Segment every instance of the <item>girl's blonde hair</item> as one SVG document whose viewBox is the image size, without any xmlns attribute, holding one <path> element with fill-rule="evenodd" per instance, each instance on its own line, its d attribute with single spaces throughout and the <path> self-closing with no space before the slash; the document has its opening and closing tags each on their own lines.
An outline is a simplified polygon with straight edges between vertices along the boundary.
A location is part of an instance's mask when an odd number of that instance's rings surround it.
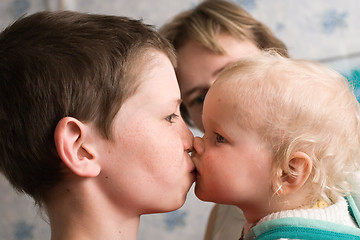
<svg viewBox="0 0 360 240">
<path fill-rule="evenodd" d="M 291 174 L 292 171 L 286 163 L 293 153 L 301 151 L 309 155 L 312 160 L 313 170 L 307 183 L 313 189 L 309 201 L 315 201 L 321 198 L 328 202 L 336 201 L 339 196 L 349 194 L 352 190 L 347 180 L 360 166 L 360 117 L 359 104 L 348 81 L 338 73 L 324 66 L 314 62 L 284 58 L 274 53 L 267 53 L 263 56 L 255 59 L 243 60 L 228 67 L 214 84 L 224 86 L 227 96 L 231 96 L 236 107 L 236 116 L 239 126 L 255 130 L 263 141 L 273 150 L 274 161 L 273 165 L 274 173 L 276 179 L 276 169 L 280 168 Z"/>
</svg>

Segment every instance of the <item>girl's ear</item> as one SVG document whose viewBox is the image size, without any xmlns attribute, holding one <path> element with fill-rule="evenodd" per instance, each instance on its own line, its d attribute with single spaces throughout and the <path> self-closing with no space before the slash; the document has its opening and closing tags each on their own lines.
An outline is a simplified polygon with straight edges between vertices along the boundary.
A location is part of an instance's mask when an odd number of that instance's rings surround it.
<svg viewBox="0 0 360 240">
<path fill-rule="evenodd" d="M 287 195 L 295 192 L 301 188 L 305 184 L 311 173 L 312 169 L 312 162 L 310 157 L 306 153 L 298 151 L 292 154 L 287 161 L 288 166 L 286 167 L 291 171 L 287 171 L 283 169 L 278 171 L 279 175 L 280 186 L 279 194 Z"/>
<path fill-rule="evenodd" d="M 101 168 L 97 160 L 94 146 L 87 141 L 88 135 L 92 133 L 91 129 L 88 125 L 84 124 L 75 118 L 71 117 L 66 117 L 61 119 L 58 123 L 54 133 L 55 143 L 56 148 L 59 156 L 65 165 L 74 173 L 79 176 L 84 177 L 95 177 L 99 175 Z"/>
</svg>

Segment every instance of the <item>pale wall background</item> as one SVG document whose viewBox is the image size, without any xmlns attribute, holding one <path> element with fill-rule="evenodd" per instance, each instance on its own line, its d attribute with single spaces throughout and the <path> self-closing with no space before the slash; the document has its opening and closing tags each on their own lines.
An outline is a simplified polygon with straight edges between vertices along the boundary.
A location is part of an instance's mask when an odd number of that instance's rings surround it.
<svg viewBox="0 0 360 240">
<path fill-rule="evenodd" d="M 355 0 L 233 0 L 246 9 L 254 16 L 268 25 L 288 46 L 292 57 L 303 58 L 324 62 L 342 73 L 359 86 L 360 56 L 360 1 Z M 158 27 L 177 13 L 183 10 L 193 7 L 202 0 L 62 0 L 0 0 L 0 28 L 2 29 L 23 14 L 28 14 L 43 10 L 54 10 L 63 9 L 106 14 L 123 15 L 135 18 L 141 18 L 146 22 Z M 182 239 L 193 240 L 202 239 L 207 219 L 212 203 L 205 203 L 197 200 L 191 189 L 188 196 L 188 200 L 182 208 L 172 213 L 143 216 L 138 236 L 139 240 L 156 240 L 160 239 L 178 240 Z M 16 194 L 0 174 L 0 240 L 16 240 L 49 239 L 49 227 L 34 207 L 32 200 L 25 196 Z"/>
</svg>

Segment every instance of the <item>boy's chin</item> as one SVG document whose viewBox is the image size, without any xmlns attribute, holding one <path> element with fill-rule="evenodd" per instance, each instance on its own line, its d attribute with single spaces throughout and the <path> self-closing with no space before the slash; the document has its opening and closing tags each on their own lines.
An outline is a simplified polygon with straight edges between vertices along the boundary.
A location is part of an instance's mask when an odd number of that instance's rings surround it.
<svg viewBox="0 0 360 240">
<path fill-rule="evenodd" d="M 180 208 L 184 205 L 185 201 L 179 204 L 173 205 L 168 207 L 162 208 L 158 208 L 149 210 L 142 213 L 141 215 L 153 214 L 166 213 L 178 210 Z"/>
<path fill-rule="evenodd" d="M 185 203 L 186 199 L 186 194 L 184 194 L 184 196 L 179 197 L 176 199 L 169 200 L 161 202 L 158 202 L 162 204 L 159 206 L 155 206 L 152 208 L 147 209 L 147 210 L 142 212 L 141 215 L 154 214 L 171 212 L 177 210 L 182 207 Z"/>
</svg>

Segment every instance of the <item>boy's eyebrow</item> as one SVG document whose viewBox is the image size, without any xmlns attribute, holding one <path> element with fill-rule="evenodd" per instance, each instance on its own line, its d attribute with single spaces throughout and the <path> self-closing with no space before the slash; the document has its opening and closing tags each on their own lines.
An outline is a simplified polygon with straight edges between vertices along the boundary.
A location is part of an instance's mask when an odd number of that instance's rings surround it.
<svg viewBox="0 0 360 240">
<path fill-rule="evenodd" d="M 180 108 L 180 107 L 183 102 L 184 101 L 180 98 L 176 100 L 176 107 L 179 108 Z"/>
<path fill-rule="evenodd" d="M 177 109 L 181 104 L 183 101 L 182 99 L 178 98 L 174 98 L 174 99 L 164 103 L 165 105 L 166 103 L 166 106 L 172 107 L 176 106 Z"/>
</svg>

